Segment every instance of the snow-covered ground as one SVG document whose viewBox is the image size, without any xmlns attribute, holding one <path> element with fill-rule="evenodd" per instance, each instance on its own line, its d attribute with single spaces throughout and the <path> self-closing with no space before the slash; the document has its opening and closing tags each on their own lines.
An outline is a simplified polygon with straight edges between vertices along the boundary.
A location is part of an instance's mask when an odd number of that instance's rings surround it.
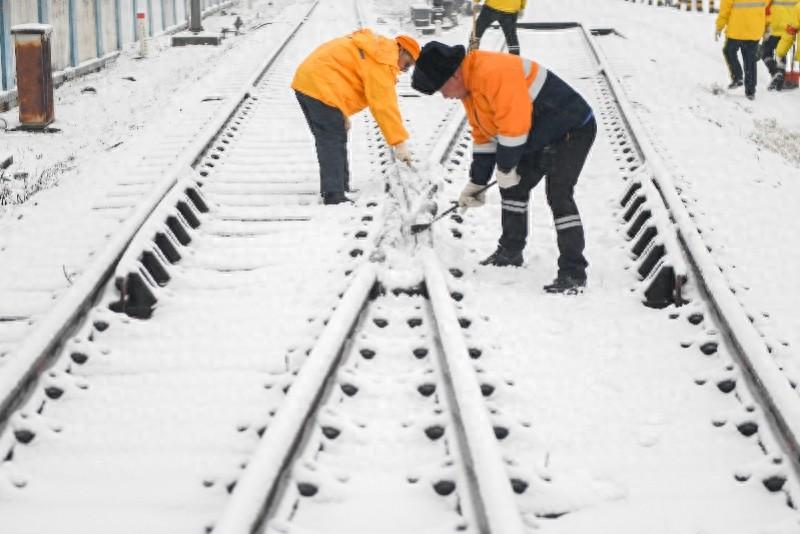
<svg viewBox="0 0 800 534">
<path fill-rule="evenodd" d="M 502 445 L 512 473 L 531 484 L 518 502 L 531 531 L 562 533 L 686 533 L 796 534 L 800 529 L 796 512 L 785 505 L 785 494 L 766 492 L 760 481 L 780 470 L 760 448 L 759 439 L 771 455 L 777 453 L 744 386 L 727 396 L 715 385 L 740 376 L 723 347 L 711 358 L 697 350 L 704 341 L 719 340 L 718 331 L 699 301 L 683 309 L 649 310 L 631 294 L 636 284 L 615 206 L 624 185 L 603 123 L 578 189 L 578 201 L 588 231 L 589 289 L 579 298 L 544 296 L 540 286 L 554 276 L 555 254 L 552 224 L 541 186 L 534 191 L 531 240 L 523 269 L 492 269 L 475 265 L 493 250 L 499 230 L 499 202 L 494 191 L 486 208 L 466 212 L 462 225 L 448 218 L 435 226 L 434 243 L 445 264 L 465 274 L 447 282 L 466 296 L 458 311 L 472 322 L 466 338 L 485 353 L 476 363 L 482 380 L 496 388 L 489 401 L 512 434 Z M 598 38 L 662 157 L 667 161 L 711 252 L 790 377 L 800 382 L 800 316 L 794 306 L 800 290 L 795 209 L 799 183 L 800 92 L 767 93 L 764 68 L 755 103 L 736 95 L 712 95 L 711 86 L 725 82 L 726 72 L 713 32 L 713 17 L 614 0 L 538 0 L 527 8 L 526 21 L 579 20 L 591 27 L 613 27 L 621 34 Z M 192 131 L 179 125 L 184 109 L 216 104 L 203 99 L 225 94 L 225 82 L 254 64 L 280 33 L 266 28 L 211 48 L 170 49 L 162 43 L 148 60 L 134 61 L 130 50 L 111 69 L 68 84 L 58 91 L 57 113 L 61 135 L 0 134 L 3 148 L 15 154 L 14 170 L 35 176 L 54 168 L 48 187 L 19 205 L 0 207 L 0 314 L 20 318 L 1 325 L 0 352 L 9 351 L 82 269 L 125 213 L 92 208 L 107 205 L 115 181 L 158 147 L 175 151 L 180 144 L 164 146 L 165 131 L 191 136 Z M 312 340 L 289 338 L 315 335 L 330 303 L 324 300 L 315 324 L 297 330 L 309 302 L 291 296 L 302 291 L 303 281 L 292 278 L 293 284 L 271 293 L 278 302 L 261 309 L 257 293 L 223 301 L 226 308 L 257 324 L 246 312 L 248 302 L 277 333 L 240 341 L 307 348 Z M 596 107 L 601 103 L 597 67 L 575 31 L 522 34 L 523 55 L 542 61 L 576 86 Z M 302 257 L 283 251 L 284 266 L 260 249 L 279 276 L 298 261 L 298 272 L 313 273 L 320 292 L 332 295 L 340 288 L 323 287 L 330 272 L 313 266 L 329 260 L 332 267 L 350 267 L 353 259 L 338 251 L 329 231 L 351 232 L 358 220 L 340 206 L 318 221 L 328 232 L 302 234 L 306 248 L 330 254 Z M 438 97 L 400 99 L 417 154 L 423 158 L 435 137 L 435 122 L 449 107 Z M 363 160 L 367 146 L 354 140 L 354 185 L 362 190 L 357 209 L 382 192 L 381 176 Z M 411 31 L 398 17 L 405 14 L 409 1 L 363 1 L 379 32 Z M 45 478 L 33 449 L 21 456 L 22 473 L 13 470 L 3 491 L 21 491 L 13 480 L 33 481 L 28 490 L 10 494 L 23 503 L 37 493 L 36 476 Z M 275 28 L 304 9 L 308 2 L 255 2 L 262 19 Z M 458 194 L 469 163 L 463 159 L 444 172 L 434 166 L 422 172 L 449 180 L 439 198 L 442 204 Z M 419 278 L 403 251 L 389 255 L 384 279 L 412 283 Z M 189 363 L 179 338 L 164 343 L 183 366 Z M 297 170 L 313 177 L 314 157 L 310 150 L 305 161 L 292 161 Z M 125 361 L 101 360 L 109 377 L 127 369 Z M 736 426 L 753 420 L 763 431 L 744 439 Z M 442 36 L 443 41 L 463 42 L 466 25 Z M 237 441 L 228 463 L 246 459 L 246 447 Z M 193 342 L 214 345 L 212 323 Z M 296 124 L 280 123 L 302 137 L 305 127 L 293 111 Z M 361 137 L 368 122 L 359 117 L 351 135 Z M 202 257 L 202 242 L 189 267 L 220 256 Z M 316 28 L 322 41 L 325 31 L 343 31 L 338 23 Z M 226 262 L 256 261 L 239 251 Z M 688 323 L 690 314 L 706 313 L 700 326 Z M 158 387 L 145 411 L 162 401 Z M 225 499 L 221 488 L 215 488 L 215 506 Z M 201 473 L 230 470 L 198 466 Z M 3 519 L 3 496 L 0 492 L 0 526 Z M 388 342 L 376 350 L 392 353 Z M 14 111 L 2 115 L 13 124 Z M 131 348 L 145 339 L 127 340 Z M 214 519 L 209 512 L 197 524 Z"/>
</svg>

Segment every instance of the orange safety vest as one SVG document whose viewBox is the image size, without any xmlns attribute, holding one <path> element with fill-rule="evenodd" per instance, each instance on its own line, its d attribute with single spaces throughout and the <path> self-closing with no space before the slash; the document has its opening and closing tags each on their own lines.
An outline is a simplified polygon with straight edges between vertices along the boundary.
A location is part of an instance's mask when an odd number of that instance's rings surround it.
<svg viewBox="0 0 800 534">
<path fill-rule="evenodd" d="M 409 135 L 403 124 L 395 88 L 399 71 L 398 65 L 399 49 L 395 40 L 374 34 L 370 29 L 362 29 L 347 36 L 324 43 L 308 56 L 298 68 L 291 86 L 295 90 L 340 110 L 348 117 L 362 110 L 368 106 L 388 143 L 394 146 L 407 140 Z"/>
</svg>

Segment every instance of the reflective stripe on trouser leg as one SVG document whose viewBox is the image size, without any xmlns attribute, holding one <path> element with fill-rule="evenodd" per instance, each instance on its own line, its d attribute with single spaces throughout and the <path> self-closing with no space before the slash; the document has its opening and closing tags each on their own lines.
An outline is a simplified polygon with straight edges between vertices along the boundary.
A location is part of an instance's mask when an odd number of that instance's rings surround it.
<svg viewBox="0 0 800 534">
<path fill-rule="evenodd" d="M 528 232 L 528 203 L 529 189 L 525 188 L 521 189 L 517 187 L 506 189 L 501 189 L 501 212 L 502 234 L 499 243 L 503 248 L 512 251 L 521 251 L 525 248 Z"/>
<path fill-rule="evenodd" d="M 585 270 L 588 264 L 583 255 L 585 244 L 584 230 L 581 221 L 580 216 L 577 212 L 573 214 L 555 217 L 554 220 L 557 236 L 557 242 L 559 251 L 558 266 L 559 274 L 566 274 L 578 276 L 585 276 Z"/>
</svg>

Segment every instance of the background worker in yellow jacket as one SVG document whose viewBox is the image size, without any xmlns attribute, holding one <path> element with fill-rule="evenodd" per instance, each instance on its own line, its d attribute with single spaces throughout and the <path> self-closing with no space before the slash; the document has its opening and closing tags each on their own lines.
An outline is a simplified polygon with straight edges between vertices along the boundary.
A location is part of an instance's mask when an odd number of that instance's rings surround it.
<svg viewBox="0 0 800 534">
<path fill-rule="evenodd" d="M 792 45 L 795 41 L 800 30 L 800 2 L 798 2 L 791 11 L 786 25 L 785 32 L 777 46 L 776 53 L 779 57 L 785 57 L 788 53 Z M 798 43 L 796 55 L 797 59 L 800 60 L 800 43 Z"/>
<path fill-rule="evenodd" d="M 498 22 L 505 36 L 508 52 L 517 55 L 521 53 L 517 33 L 517 20 L 523 16 L 527 0 L 485 0 L 484 5 L 476 21 L 474 41 L 470 43 L 470 50 L 479 49 L 480 40 L 487 29 L 494 21 Z M 478 0 L 474 1 L 473 9 L 477 8 Z"/>
<path fill-rule="evenodd" d="M 349 188 L 349 170 L 347 158 L 347 131 L 349 127 L 349 117 L 368 106 L 389 145 L 393 147 L 397 159 L 410 165 L 412 158 L 407 142 L 409 135 L 403 124 L 395 88 L 399 72 L 408 70 L 416 61 L 420 48 L 416 40 L 404 35 L 391 39 L 378 35 L 367 28 L 323 44 L 308 56 L 296 71 L 292 86 L 315 140 L 320 170 L 320 186 L 324 204 L 337 204 L 351 200 L 344 194 Z"/>
<path fill-rule="evenodd" d="M 766 29 L 766 0 L 722 0 L 721 6 L 716 22 L 716 38 L 718 39 L 724 28 L 726 32 L 726 40 L 723 51 L 731 77 L 730 90 L 744 85 L 747 98 L 751 100 L 755 98 L 757 79 L 757 51 L 759 42 Z M 741 50 L 744 66 L 743 70 L 738 58 L 738 51 Z"/>
<path fill-rule="evenodd" d="M 585 243 L 583 226 L 574 197 L 574 189 L 596 135 L 597 127 L 592 109 L 580 95 L 553 72 L 533 61 L 508 54 L 476 50 L 466 55 L 463 46 L 451 47 L 433 40 L 423 47 L 412 78 L 412 87 L 426 95 L 440 91 L 445 98 L 459 98 L 463 104 L 472 130 L 473 152 L 469 179 L 458 200 L 462 208 L 483 206 L 485 193 L 480 192 L 494 172 L 500 189 L 502 231 L 497 250 L 480 264 L 499 266 L 522 266 L 528 231 L 528 207 L 531 190 L 545 178 L 546 196 L 553 216 L 559 252 L 557 278 L 543 289 L 551 293 L 578 293 L 586 284 L 587 262 L 583 254 Z"/>
<path fill-rule="evenodd" d="M 767 90 L 782 90 L 786 65 L 786 54 L 781 55 L 775 53 L 780 40 L 787 34 L 787 28 L 791 23 L 793 11 L 800 4 L 800 0 L 769 0 L 767 6 L 767 22 L 769 29 L 761 46 L 761 57 L 773 78 Z"/>
</svg>

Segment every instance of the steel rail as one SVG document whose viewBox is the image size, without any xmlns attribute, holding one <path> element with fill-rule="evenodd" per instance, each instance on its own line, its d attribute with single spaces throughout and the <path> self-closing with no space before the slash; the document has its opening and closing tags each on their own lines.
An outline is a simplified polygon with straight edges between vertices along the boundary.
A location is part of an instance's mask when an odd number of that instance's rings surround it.
<svg viewBox="0 0 800 534">
<path fill-rule="evenodd" d="M 644 159 L 652 172 L 655 184 L 674 221 L 675 230 L 703 295 L 711 306 L 712 310 L 733 350 L 734 357 L 745 371 L 744 375 L 750 384 L 757 399 L 764 408 L 766 419 L 777 435 L 781 446 L 790 459 L 795 473 L 800 477 L 800 398 L 771 356 L 764 341 L 738 301 L 702 239 L 676 189 L 672 175 L 650 140 L 618 78 L 610 68 L 608 59 L 591 34 L 584 26 L 578 25 L 599 63 L 631 132 L 636 139 Z"/>
<path fill-rule="evenodd" d="M 253 87 L 270 68 L 289 42 L 296 34 L 317 6 L 320 0 L 315 0 L 304 16 L 288 33 L 265 61 L 261 63 L 250 78 L 215 114 L 212 119 L 194 139 L 192 143 L 170 167 L 169 171 L 113 236 L 78 280 L 65 293 L 46 316 L 38 322 L 22 343 L 7 358 L 7 362 L 0 373 L 0 434 L 4 431 L 14 410 L 27 401 L 40 377 L 97 299 L 101 291 L 114 274 L 115 268 L 133 241 L 162 202 L 181 182 L 181 176 L 200 160 L 210 145 L 244 101 L 250 97 Z"/>
</svg>

